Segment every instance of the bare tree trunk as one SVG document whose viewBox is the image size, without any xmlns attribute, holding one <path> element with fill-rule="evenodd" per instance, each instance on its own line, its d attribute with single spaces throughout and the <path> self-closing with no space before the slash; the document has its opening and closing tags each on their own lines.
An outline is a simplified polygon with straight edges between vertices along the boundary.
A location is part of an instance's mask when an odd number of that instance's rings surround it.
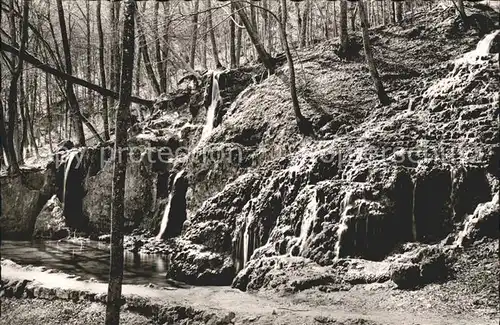
<svg viewBox="0 0 500 325">
<path fill-rule="evenodd" d="M 83 129 L 82 119 L 80 113 L 78 101 L 75 95 L 73 87 L 73 82 L 66 80 L 66 91 L 69 107 L 70 105 L 71 119 L 72 119 L 77 139 L 77 143 L 82 146 L 85 146 L 85 137 Z M 56 0 L 58 12 L 61 34 L 62 41 L 65 60 L 66 73 L 70 75 L 72 74 L 72 64 L 71 59 L 70 46 L 68 38 L 63 8 L 62 4 L 62 0 Z"/>
<path fill-rule="evenodd" d="M 156 96 L 161 95 L 160 86 L 153 70 L 149 54 L 149 52 L 145 35 L 145 31 L 142 24 L 142 19 L 140 18 L 141 14 L 136 16 L 137 22 L 137 27 L 139 35 L 138 35 L 140 51 L 141 51 L 148 78 Z M 145 10 L 146 2 L 144 2 L 143 13 Z"/>
<path fill-rule="evenodd" d="M 220 63 L 217 47 L 214 28 L 213 23 L 211 9 L 211 0 L 207 0 L 208 17 L 208 26 L 210 34 L 210 38 L 212 47 L 213 56 L 216 68 L 221 68 L 222 66 L 221 61 Z"/>
<path fill-rule="evenodd" d="M 90 25 L 91 27 L 90 18 L 90 1 L 86 1 L 86 42 L 87 40 L 86 57 L 87 64 L 86 71 L 86 77 L 89 82 L 92 82 L 92 71 L 91 48 L 91 30 Z M 86 88 L 86 93 L 88 106 L 89 110 L 93 108 L 93 92 Z"/>
<path fill-rule="evenodd" d="M 239 66 L 241 61 L 242 41 L 242 28 L 240 27 L 238 27 L 236 31 L 236 55 L 235 53 L 236 59 L 236 65 Z M 240 19 L 237 19 L 239 16 L 240 15 L 236 16 L 235 17 L 240 25 L 241 22 Z"/>
<path fill-rule="evenodd" d="M 162 93 L 166 93 L 166 85 L 167 83 L 166 78 L 165 67 L 163 59 L 161 53 L 161 42 L 158 30 L 160 28 L 158 25 L 159 1 L 155 1 L 154 6 L 154 11 L 153 30 L 155 42 L 155 55 L 156 67 L 158 72 L 160 84 L 160 90 Z"/>
<path fill-rule="evenodd" d="M 205 17 L 203 23 L 203 38 L 202 57 L 202 65 L 203 69 L 207 70 L 207 57 L 208 39 L 208 32 L 209 34 L 208 25 L 208 21 L 207 17 Z"/>
<path fill-rule="evenodd" d="M 20 141 L 18 142 L 17 151 L 18 162 L 20 165 L 24 165 L 24 157 L 26 152 L 27 157 L 30 153 L 30 150 L 28 136 L 28 125 L 27 116 L 28 104 L 26 98 L 25 75 L 24 71 L 21 71 L 18 88 L 19 90 L 19 99 L 18 112 L 21 118 L 21 124 L 22 130 L 20 136 Z"/>
<path fill-rule="evenodd" d="M 396 7 L 396 22 L 400 25 L 403 19 L 403 3 L 402 1 L 398 1 L 395 3 Z"/>
<path fill-rule="evenodd" d="M 122 302 L 121 296 L 123 275 L 123 228 L 124 208 L 125 182 L 128 150 L 127 149 L 127 131 L 129 120 L 131 99 L 135 40 L 135 24 L 134 20 L 136 3 L 132 0 L 125 0 L 123 31 L 122 36 L 123 44 L 121 69 L 120 90 L 120 95 L 118 107 L 116 114 L 113 181 L 112 186 L 111 231 L 111 248 L 109 281 L 107 299 L 105 325 L 118 325 L 120 317 L 120 309 Z"/>
<path fill-rule="evenodd" d="M 274 73 L 275 68 L 275 64 L 273 59 L 265 49 L 256 31 L 255 27 L 251 22 L 248 16 L 244 10 L 240 2 L 236 0 L 232 0 L 236 11 L 238 11 L 239 15 L 256 50 L 261 61 L 267 69 L 268 69 L 269 73 Z"/>
<path fill-rule="evenodd" d="M 236 52 L 236 27 L 235 22 L 236 16 L 234 10 L 234 5 L 235 4 L 231 3 L 231 16 L 229 21 L 230 23 L 230 34 L 229 38 L 230 48 L 230 67 L 233 69 L 237 67 Z"/>
<path fill-rule="evenodd" d="M 358 3 L 359 13 L 363 36 L 363 42 L 365 54 L 366 59 L 369 70 L 374 83 L 375 87 L 379 100 L 382 105 L 388 105 L 390 102 L 390 100 L 386 93 L 376 68 L 375 63 L 372 52 L 370 43 L 368 30 L 367 19 L 365 12 L 364 0 L 360 0 Z"/>
<path fill-rule="evenodd" d="M 348 45 L 349 41 L 347 24 L 347 0 L 341 0 L 340 3 L 340 51 L 342 55 L 346 55 L 348 50 Z"/>
<path fill-rule="evenodd" d="M 99 65 L 101 84 L 102 88 L 106 88 L 106 77 L 104 57 L 104 40 L 102 24 L 101 11 L 101 0 L 98 0 L 97 5 L 96 13 L 98 34 L 99 44 Z M 109 124 L 108 101 L 107 97 L 102 96 L 102 111 L 104 134 L 104 140 L 110 140 Z"/>
<path fill-rule="evenodd" d="M 310 1 L 306 0 L 304 9 L 303 13 L 302 24 L 302 28 L 300 32 L 300 47 L 302 48 L 306 46 L 307 34 L 309 19 L 308 21 L 310 6 Z"/>
<path fill-rule="evenodd" d="M 285 26 L 285 30 L 287 28 L 288 18 L 287 6 L 286 1 L 280 1 L 280 17 L 282 24 L 286 25 Z M 285 49 L 285 45 L 283 42 L 282 38 L 280 37 L 281 46 L 283 50 Z"/>
<path fill-rule="evenodd" d="M 197 44 L 198 28 L 198 18 L 199 4 L 199 0 L 195 0 L 194 5 L 194 13 L 192 16 L 192 37 L 191 42 L 190 57 L 190 61 L 189 63 L 191 68 L 194 69 L 195 65 L 196 48 Z"/>
<path fill-rule="evenodd" d="M 49 74 L 45 72 L 45 82 L 46 102 L 46 107 L 48 123 L 48 131 L 47 129 L 50 151 L 53 152 L 52 133 L 52 122 L 51 107 L 52 103 L 51 102 L 51 97 L 49 88 Z"/>
<path fill-rule="evenodd" d="M 336 37 L 338 36 L 337 16 L 336 3 L 337 2 L 334 2 L 333 5 L 333 36 Z"/>
<path fill-rule="evenodd" d="M 355 3 L 353 3 L 350 5 L 355 7 L 351 7 L 351 14 L 350 18 L 351 22 L 351 27 L 352 31 L 356 31 L 356 27 L 355 23 L 356 19 L 356 15 L 358 10 L 357 4 Z"/>
<path fill-rule="evenodd" d="M 301 39 L 302 23 L 302 19 L 299 2 L 294 2 L 296 8 L 297 20 L 297 28 L 298 34 L 297 32 L 298 38 L 298 43 L 300 44 Z"/>
<path fill-rule="evenodd" d="M 465 25 L 467 26 L 467 16 L 466 14 L 463 0 L 457 0 L 457 2 L 456 6 L 460 16 Z M 455 0 L 451 0 L 453 1 Z"/>
<path fill-rule="evenodd" d="M 6 131 L 7 138 L 8 158 L 10 155 L 10 168 L 16 173 L 20 173 L 19 163 L 22 159 L 22 147 L 20 157 L 16 157 L 16 152 L 14 144 L 14 138 L 17 122 L 17 118 L 18 100 L 17 102 L 18 82 L 23 70 L 24 59 L 19 58 L 16 66 L 16 59 L 13 57 L 14 70 L 10 84 L 8 98 L 8 115 L 9 119 L 8 128 Z M 23 9 L 20 51 L 24 51 L 25 49 L 28 38 L 28 24 L 29 2 L 28 0 L 23 0 Z M 15 29 L 15 19 L 13 11 L 10 16 L 10 26 L 13 44 L 16 44 Z M 14 8 L 14 1 L 11 1 L 11 8 Z"/>
<path fill-rule="evenodd" d="M 168 88 L 169 84 L 168 82 L 169 78 L 169 71 L 168 67 L 169 53 L 168 45 L 169 39 L 168 35 L 170 27 L 170 23 L 171 21 L 169 17 L 170 12 L 170 5 L 169 1 L 165 1 L 167 2 L 163 2 L 164 24 L 163 30 L 161 47 L 164 64 L 164 71 L 165 85 L 164 92 L 168 92 Z"/>
<path fill-rule="evenodd" d="M 117 5 L 112 0 L 109 4 L 109 22 L 111 30 L 111 39 L 109 40 L 111 44 L 109 54 L 109 89 L 113 91 L 117 91 L 116 78 L 116 68 L 117 62 L 116 62 L 118 55 L 117 56 L 118 48 L 117 50 L 118 43 L 114 40 L 118 39 L 117 22 L 115 6 Z M 115 98 L 108 98 L 108 115 L 112 114 L 115 104 Z"/>
<path fill-rule="evenodd" d="M 280 34 L 283 43 L 285 47 L 285 52 L 289 69 L 289 74 L 290 90 L 293 107 L 295 116 L 300 129 L 305 119 L 301 112 L 297 94 L 296 87 L 295 76 L 295 72 L 293 60 L 289 46 L 287 38 L 286 25 L 284 21 L 280 21 Z M 282 2 L 282 7 L 284 8 L 286 7 L 285 0 L 281 0 Z"/>
<path fill-rule="evenodd" d="M 36 73 L 33 77 L 33 87 L 31 91 L 31 115 L 30 113 L 30 109 L 28 105 L 26 113 L 26 118 L 28 123 L 29 139 L 31 139 L 31 145 L 35 152 L 35 156 L 39 159 L 39 152 L 34 130 L 33 122 L 36 116 L 36 107 L 37 105 L 36 100 L 38 93 L 38 76 Z"/>
</svg>

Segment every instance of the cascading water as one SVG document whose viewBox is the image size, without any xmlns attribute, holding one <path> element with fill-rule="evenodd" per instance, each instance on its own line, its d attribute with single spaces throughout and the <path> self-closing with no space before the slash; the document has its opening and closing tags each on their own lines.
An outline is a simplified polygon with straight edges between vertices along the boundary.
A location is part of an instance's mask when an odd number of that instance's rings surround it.
<svg viewBox="0 0 500 325">
<path fill-rule="evenodd" d="M 172 202 L 175 188 L 177 183 L 180 178 L 184 176 L 185 171 L 181 169 L 181 171 L 177 173 L 172 184 L 172 188 L 169 195 L 168 199 L 167 204 L 164 211 L 160 228 L 160 230 L 156 238 L 161 239 L 166 231 L 168 226 L 169 218 L 171 210 Z"/>
<path fill-rule="evenodd" d="M 202 133 L 199 143 L 205 140 L 209 136 L 212 131 L 215 117 L 216 109 L 218 104 L 221 100 L 219 85 L 219 77 L 222 71 L 214 71 L 212 77 L 212 87 L 211 102 L 207 112 L 206 122 L 204 127 Z"/>
<path fill-rule="evenodd" d="M 475 51 L 477 56 L 478 55 L 488 55 L 490 52 L 492 45 L 493 41 L 500 31 L 500 30 L 497 30 L 485 36 L 477 45 Z"/>
<path fill-rule="evenodd" d="M 415 200 L 416 198 L 417 180 L 415 180 L 413 190 L 413 192 L 412 197 L 413 195 L 412 202 L 412 232 L 413 240 L 416 241 L 417 241 L 417 225 L 415 211 L 416 204 Z"/>
<path fill-rule="evenodd" d="M 353 217 L 348 214 L 348 209 L 351 205 L 354 192 L 353 190 L 346 191 L 346 193 L 341 203 L 341 209 L 342 213 L 339 221 L 339 225 L 337 231 L 337 241 L 335 244 L 335 258 L 338 259 L 340 258 L 343 237 L 348 229 L 348 221 Z"/>
<path fill-rule="evenodd" d="M 307 239 L 311 228 L 315 219 L 317 215 L 317 205 L 316 190 L 314 193 L 310 201 L 306 207 L 302 220 L 299 240 L 300 246 L 300 252 L 303 252 L 306 246 Z"/>
<path fill-rule="evenodd" d="M 63 201 L 62 199 L 63 207 L 66 203 L 67 183 L 72 163 L 75 158 L 78 155 L 79 151 L 75 150 L 69 152 L 66 161 L 63 183 Z"/>
<path fill-rule="evenodd" d="M 242 267 L 244 267 L 248 261 L 249 255 L 249 225 L 250 223 L 248 219 L 249 219 L 249 216 L 247 215 L 245 223 L 245 230 L 243 236 L 243 258 Z"/>
<path fill-rule="evenodd" d="M 480 57 L 490 55 L 490 53 L 494 38 L 499 34 L 500 30 L 497 30 L 487 35 L 481 40 L 478 43 L 475 49 L 467 53 L 462 57 L 456 60 L 455 70 L 457 69 L 460 64 L 465 62 L 473 64 L 478 60 L 480 60 Z"/>
</svg>

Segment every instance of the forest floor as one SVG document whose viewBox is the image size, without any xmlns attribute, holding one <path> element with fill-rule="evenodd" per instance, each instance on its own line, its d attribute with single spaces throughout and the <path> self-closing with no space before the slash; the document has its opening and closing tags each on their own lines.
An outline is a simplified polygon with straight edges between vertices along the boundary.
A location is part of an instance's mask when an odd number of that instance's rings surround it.
<svg viewBox="0 0 500 325">
<path fill-rule="evenodd" d="M 349 291 L 321 292 L 316 288 L 289 295 L 276 294 L 270 291 L 263 293 L 247 293 L 227 287 L 192 287 L 182 288 L 132 285 L 124 285 L 123 292 L 127 304 L 122 315 L 122 324 L 157 324 L 157 318 L 148 316 L 137 307 L 133 308 L 135 296 L 144 299 L 140 306 L 151 304 L 162 306 L 183 306 L 220 315 L 231 315 L 233 324 L 373 324 L 393 324 L 466 325 L 497 324 L 499 312 L 496 296 L 498 285 L 499 268 L 497 254 L 499 241 L 486 241 L 473 246 L 460 255 L 455 267 L 454 279 L 442 284 L 432 284 L 418 290 L 409 291 L 396 289 L 392 282 L 358 285 Z M 27 280 L 33 281 L 31 285 L 54 292 L 44 295 L 38 292 L 38 298 L 31 299 L 27 298 L 19 299 L 2 297 L 2 314 L 0 324 L 16 325 L 41 323 L 52 324 L 93 324 L 104 318 L 104 304 L 100 301 L 89 301 L 81 298 L 79 302 L 70 301 L 59 290 L 77 292 L 83 298 L 82 292 L 104 296 L 107 289 L 107 284 L 79 280 L 65 274 L 34 267 L 22 266 L 6 260 L 2 260 L 2 281 L 4 289 L 6 283 Z"/>
</svg>

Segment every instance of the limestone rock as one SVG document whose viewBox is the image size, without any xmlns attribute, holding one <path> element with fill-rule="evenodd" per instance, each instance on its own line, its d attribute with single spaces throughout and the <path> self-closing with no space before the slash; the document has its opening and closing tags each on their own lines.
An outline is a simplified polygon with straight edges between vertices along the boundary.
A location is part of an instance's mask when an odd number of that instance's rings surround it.
<svg viewBox="0 0 500 325">
<path fill-rule="evenodd" d="M 67 226 L 63 214 L 62 204 L 55 194 L 45 205 L 36 220 L 33 236 L 34 238 L 51 239 L 57 240 L 69 236 L 70 232 Z"/>
</svg>

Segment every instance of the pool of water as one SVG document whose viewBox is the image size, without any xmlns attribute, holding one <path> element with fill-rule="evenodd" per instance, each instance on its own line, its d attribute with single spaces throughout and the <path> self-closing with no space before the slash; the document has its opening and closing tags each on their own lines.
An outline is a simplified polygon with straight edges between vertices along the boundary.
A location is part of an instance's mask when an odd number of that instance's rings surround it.
<svg viewBox="0 0 500 325">
<path fill-rule="evenodd" d="M 94 241 L 88 241 L 77 243 L 60 241 L 2 241 L 0 249 L 1 257 L 8 259 L 22 265 L 44 266 L 49 269 L 55 269 L 65 273 L 79 276 L 83 279 L 89 279 L 93 278 L 99 281 L 106 282 L 108 278 L 110 253 L 108 244 Z M 124 284 L 146 284 L 153 283 L 157 285 L 173 284 L 173 282 L 166 279 L 167 257 L 158 255 L 144 255 L 125 251 L 124 260 Z"/>
</svg>

